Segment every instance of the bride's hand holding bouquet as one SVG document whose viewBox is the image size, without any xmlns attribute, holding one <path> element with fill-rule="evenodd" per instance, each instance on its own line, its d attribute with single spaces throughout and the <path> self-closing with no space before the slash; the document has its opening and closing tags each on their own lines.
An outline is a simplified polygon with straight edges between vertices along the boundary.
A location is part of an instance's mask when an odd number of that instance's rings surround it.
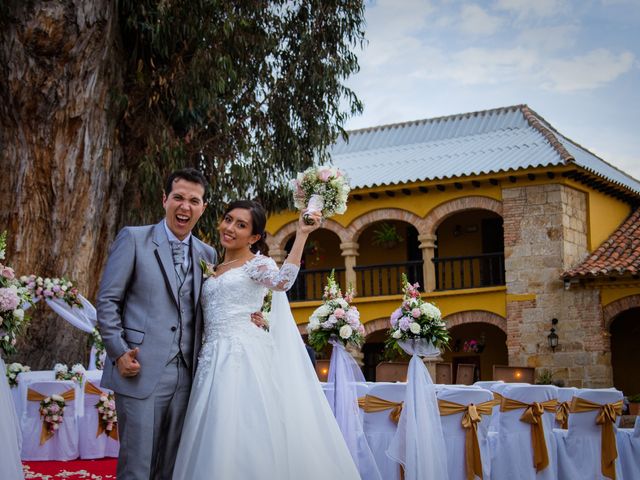
<svg viewBox="0 0 640 480">
<path fill-rule="evenodd" d="M 346 176 L 339 168 L 327 166 L 321 166 L 310 168 L 299 174 L 292 182 L 294 202 L 296 208 L 300 210 L 308 208 L 304 216 L 307 223 L 311 222 L 310 215 L 314 212 L 320 212 L 323 218 L 328 218 L 336 214 L 341 214 L 345 212 L 350 187 Z"/>
</svg>

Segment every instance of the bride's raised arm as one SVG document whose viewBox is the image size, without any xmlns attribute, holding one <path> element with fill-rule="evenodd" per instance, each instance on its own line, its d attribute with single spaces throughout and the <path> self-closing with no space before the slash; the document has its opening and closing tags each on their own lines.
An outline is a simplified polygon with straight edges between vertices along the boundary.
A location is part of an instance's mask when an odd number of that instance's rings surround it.
<svg viewBox="0 0 640 480">
<path fill-rule="evenodd" d="M 309 213 L 308 216 L 315 222 L 310 225 L 305 223 L 303 216 L 306 211 L 302 211 L 299 218 L 296 232 L 296 236 L 290 252 L 286 260 L 279 270 L 274 260 L 267 257 L 257 258 L 252 266 L 250 273 L 251 278 L 269 289 L 277 291 L 286 291 L 290 289 L 297 277 L 300 267 L 300 263 L 305 244 L 309 234 L 320 226 L 321 218 L 320 213 Z"/>
</svg>

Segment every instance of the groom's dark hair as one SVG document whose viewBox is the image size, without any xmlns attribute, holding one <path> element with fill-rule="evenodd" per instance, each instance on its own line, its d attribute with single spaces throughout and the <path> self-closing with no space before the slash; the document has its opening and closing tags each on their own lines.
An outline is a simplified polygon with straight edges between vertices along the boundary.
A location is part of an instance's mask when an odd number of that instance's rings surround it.
<svg viewBox="0 0 640 480">
<path fill-rule="evenodd" d="M 191 182 L 200 184 L 204 189 L 204 196 L 203 200 L 207 197 L 208 189 L 208 183 L 204 175 L 198 170 L 194 168 L 185 168 L 179 170 L 173 171 L 169 176 L 165 185 L 164 192 L 167 197 L 172 190 L 173 184 L 176 180 L 182 179 Z"/>
</svg>

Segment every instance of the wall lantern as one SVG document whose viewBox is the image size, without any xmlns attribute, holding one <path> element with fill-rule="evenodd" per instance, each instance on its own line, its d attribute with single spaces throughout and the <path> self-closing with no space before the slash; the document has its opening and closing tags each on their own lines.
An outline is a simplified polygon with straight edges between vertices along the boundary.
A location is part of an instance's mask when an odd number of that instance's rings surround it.
<svg viewBox="0 0 640 480">
<path fill-rule="evenodd" d="M 558 341 L 559 337 L 558 336 L 555 332 L 556 332 L 556 328 L 554 327 L 558 324 L 558 320 L 557 318 L 553 318 L 551 322 L 552 324 L 552 328 L 551 326 L 550 332 L 547 336 L 548 344 L 551 349 L 555 352 L 555 349 L 558 345 Z"/>
</svg>

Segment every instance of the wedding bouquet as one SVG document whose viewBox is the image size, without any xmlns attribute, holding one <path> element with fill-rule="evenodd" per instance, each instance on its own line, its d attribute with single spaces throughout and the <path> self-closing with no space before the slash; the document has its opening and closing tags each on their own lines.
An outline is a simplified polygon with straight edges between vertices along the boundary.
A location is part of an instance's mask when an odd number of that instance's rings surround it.
<svg viewBox="0 0 640 480">
<path fill-rule="evenodd" d="M 82 308 L 83 306 L 79 298 L 79 294 L 78 290 L 71 281 L 64 278 L 54 278 L 42 277 L 34 275 L 20 277 L 20 282 L 30 293 L 34 299 L 53 298 L 61 299 L 67 303 L 70 307 L 75 307 Z"/>
<path fill-rule="evenodd" d="M 364 328 L 360 321 L 360 315 L 356 307 L 349 304 L 353 301 L 354 292 L 350 287 L 344 296 L 335 280 L 335 274 L 332 270 L 324 290 L 323 299 L 324 303 L 312 313 L 307 329 L 309 334 L 309 345 L 317 351 L 323 350 L 331 339 L 339 341 L 345 346 L 350 343 L 355 346 L 360 346 L 364 340 Z"/>
<path fill-rule="evenodd" d="M 15 273 L 13 269 L 0 263 L 0 349 L 6 356 L 16 352 L 15 346 L 18 334 L 25 328 L 29 320 L 29 316 L 25 314 L 24 305 L 31 303 L 31 297 L 29 291 L 21 285 L 19 281 L 15 278 Z M 0 260 L 4 260 L 5 256 L 6 242 L 6 231 L 0 234 Z"/>
<path fill-rule="evenodd" d="M 82 383 L 86 372 L 85 368 L 79 363 L 72 366 L 71 370 L 70 372 L 67 365 L 58 363 L 54 366 L 55 378 L 57 380 L 72 380 L 77 383 Z"/>
<path fill-rule="evenodd" d="M 404 273 L 402 277 L 403 291 L 403 304 L 391 314 L 389 337 L 386 342 L 386 348 L 399 352 L 403 350 L 399 342 L 422 339 L 429 343 L 435 348 L 443 348 L 448 345 L 450 338 L 445 324 L 442 319 L 440 310 L 432 303 L 423 301 L 420 296 L 418 283 L 411 285 Z"/>
<path fill-rule="evenodd" d="M 109 435 L 117 426 L 118 421 L 116 411 L 115 396 L 111 393 L 108 394 L 104 393 L 99 398 L 99 400 L 95 407 L 98 411 L 99 420 L 104 431 Z"/>
<path fill-rule="evenodd" d="M 99 370 L 103 370 L 104 366 L 104 362 L 106 351 L 105 345 L 99 332 L 97 328 L 94 328 L 90 335 L 89 340 L 89 346 L 95 348 L 95 367 Z"/>
<path fill-rule="evenodd" d="M 343 214 L 346 210 L 347 197 L 350 191 L 350 187 L 346 175 L 338 168 L 326 166 L 312 167 L 297 175 L 297 178 L 292 181 L 294 204 L 299 210 L 307 208 L 309 212 L 320 212 L 325 219 L 336 214 Z"/>
<path fill-rule="evenodd" d="M 30 366 L 24 366 L 19 363 L 12 363 L 7 366 L 6 370 L 6 374 L 10 387 L 16 387 L 18 384 L 18 375 L 23 372 L 27 372 L 31 371 Z"/>
<path fill-rule="evenodd" d="M 64 411 L 66 404 L 65 400 L 60 396 L 55 394 L 43 399 L 40 403 L 40 414 L 46 425 L 48 432 L 53 433 L 58 430 L 61 424 L 63 423 Z"/>
</svg>

